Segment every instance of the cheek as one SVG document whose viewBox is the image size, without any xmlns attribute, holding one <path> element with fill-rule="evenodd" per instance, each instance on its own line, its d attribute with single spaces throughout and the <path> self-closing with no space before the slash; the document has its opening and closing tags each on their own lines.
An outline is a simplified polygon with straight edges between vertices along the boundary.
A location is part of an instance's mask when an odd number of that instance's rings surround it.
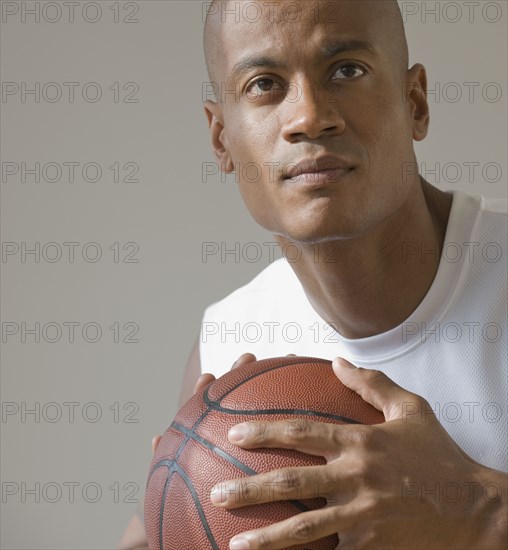
<svg viewBox="0 0 508 550">
<path fill-rule="evenodd" d="M 254 107 L 250 106 L 246 106 L 243 108 L 239 108 L 231 122 L 226 123 L 230 151 L 234 161 L 243 164 L 250 162 L 262 163 L 266 157 L 275 134 L 274 127 L 260 111 Z"/>
<path fill-rule="evenodd" d="M 239 179 L 239 190 L 245 206 L 255 221 L 266 230 L 271 231 L 275 231 L 278 227 L 276 223 L 277 217 L 277 208 L 274 197 L 270 193 L 258 180 L 254 181 L 249 181 L 248 177 Z"/>
<path fill-rule="evenodd" d="M 368 171 L 377 178 L 383 173 L 391 180 L 401 174 L 404 163 L 412 160 L 413 143 L 411 122 L 408 113 L 408 107 L 403 101 L 401 95 L 397 95 L 397 90 L 392 89 L 387 93 L 372 93 L 356 112 L 362 113 L 356 122 L 352 122 L 357 139 L 361 142 L 368 157 Z"/>
<path fill-rule="evenodd" d="M 254 112 L 246 112 L 237 117 L 237 123 L 232 126 L 228 127 L 228 146 L 236 171 L 236 179 L 240 184 L 242 191 L 246 198 L 251 198 L 256 195 L 262 196 L 273 181 L 274 169 L 272 161 L 277 144 L 277 126 L 270 121 L 267 116 L 263 117 Z"/>
<path fill-rule="evenodd" d="M 236 112 L 234 117 L 227 121 L 226 125 L 227 131 L 228 147 L 235 169 L 235 179 L 238 183 L 241 195 L 248 210 L 257 223 L 270 231 L 273 214 L 271 191 L 271 180 L 273 180 L 273 170 L 269 164 L 272 159 L 275 148 L 276 133 L 272 124 L 255 109 L 251 108 Z"/>
</svg>

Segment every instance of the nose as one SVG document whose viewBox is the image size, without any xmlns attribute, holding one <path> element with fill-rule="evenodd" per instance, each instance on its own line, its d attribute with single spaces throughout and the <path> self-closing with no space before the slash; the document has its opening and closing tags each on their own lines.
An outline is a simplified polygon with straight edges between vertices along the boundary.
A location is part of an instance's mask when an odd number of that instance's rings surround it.
<svg viewBox="0 0 508 550">
<path fill-rule="evenodd" d="M 308 139 L 314 140 L 324 136 L 331 136 L 341 134 L 345 128 L 345 121 L 340 111 L 338 97 L 332 98 L 323 88 L 319 88 L 307 81 L 294 86 L 295 91 L 292 96 L 287 98 L 283 117 L 282 131 L 284 139 L 289 142 L 293 143 Z"/>
</svg>

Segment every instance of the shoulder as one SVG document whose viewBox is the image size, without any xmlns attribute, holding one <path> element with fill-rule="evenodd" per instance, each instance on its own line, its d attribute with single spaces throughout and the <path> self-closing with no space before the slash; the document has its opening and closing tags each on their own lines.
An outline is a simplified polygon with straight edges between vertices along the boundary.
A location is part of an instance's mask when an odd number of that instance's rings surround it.
<svg viewBox="0 0 508 550">
<path fill-rule="evenodd" d="M 459 216 L 469 211 L 487 214 L 499 214 L 507 216 L 508 212 L 508 201 L 506 198 L 488 197 L 483 195 L 470 193 L 460 190 L 455 190 L 450 192 L 453 196 L 453 209 L 457 211 Z"/>
<path fill-rule="evenodd" d="M 508 215 L 508 200 L 503 198 L 490 198 L 481 196 L 480 209 L 483 212 L 493 214 L 500 214 L 506 218 Z"/>
<path fill-rule="evenodd" d="M 508 237 L 508 199 L 479 196 L 479 209 L 476 226 L 474 229 L 475 237 L 486 247 L 498 247 L 499 249 L 506 250 Z"/>
<path fill-rule="evenodd" d="M 508 214 L 508 199 L 501 198 L 487 197 L 480 195 L 467 193 L 463 191 L 453 191 L 453 202 L 447 229 L 446 241 L 452 241 L 469 236 L 471 239 L 486 243 L 490 240 L 502 246 L 506 246 Z"/>
</svg>

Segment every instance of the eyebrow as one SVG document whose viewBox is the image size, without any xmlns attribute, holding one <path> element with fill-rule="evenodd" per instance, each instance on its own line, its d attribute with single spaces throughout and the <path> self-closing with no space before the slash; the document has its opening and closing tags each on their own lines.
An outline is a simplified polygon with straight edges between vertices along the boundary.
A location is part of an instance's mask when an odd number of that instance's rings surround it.
<svg viewBox="0 0 508 550">
<path fill-rule="evenodd" d="M 263 67 L 276 69 L 279 68 L 288 68 L 288 64 L 277 60 L 268 56 L 262 55 L 249 55 L 244 57 L 238 62 L 234 66 L 231 73 L 232 79 L 253 69 Z M 368 42 L 359 40 L 352 39 L 350 40 L 341 40 L 332 42 L 323 46 L 320 50 L 321 57 L 327 60 L 332 58 L 338 54 L 348 51 L 364 50 L 369 52 L 374 55 L 378 56 L 378 53 L 372 44 Z"/>
<path fill-rule="evenodd" d="M 245 56 L 238 62 L 234 66 L 231 74 L 233 78 L 243 73 L 247 72 L 253 69 L 261 67 L 274 68 L 286 68 L 288 67 L 287 63 L 279 62 L 272 58 L 265 56 L 257 56 Z"/>
<path fill-rule="evenodd" d="M 378 53 L 374 46 L 370 42 L 359 40 L 352 39 L 350 40 L 342 40 L 336 41 L 324 46 L 321 50 L 321 54 L 325 59 L 329 59 L 340 53 L 347 51 L 360 50 L 365 50 L 376 56 L 378 55 Z"/>
</svg>

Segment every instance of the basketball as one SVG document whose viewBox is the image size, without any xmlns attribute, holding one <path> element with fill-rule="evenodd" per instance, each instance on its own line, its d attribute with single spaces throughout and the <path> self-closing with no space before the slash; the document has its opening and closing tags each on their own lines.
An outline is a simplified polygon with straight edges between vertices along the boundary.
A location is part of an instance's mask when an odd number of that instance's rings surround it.
<svg viewBox="0 0 508 550">
<path fill-rule="evenodd" d="M 362 400 L 360 396 L 342 384 L 335 375 L 329 360 L 306 357 L 281 357 L 252 362 L 238 367 L 212 382 L 191 398 L 181 409 L 161 439 L 153 457 L 148 476 L 145 500 L 145 524 L 149 548 L 155 550 L 227 550 L 229 541 L 234 535 L 280 521 L 307 510 L 323 507 L 326 503 L 325 498 L 298 499 L 260 504 L 229 510 L 215 507 L 210 500 L 210 492 L 215 485 L 225 481 L 287 467 L 324 464 L 326 459 L 286 449 L 242 449 L 230 443 L 227 437 L 228 429 L 238 423 L 257 420 L 271 421 L 308 419 L 339 424 L 375 424 L 384 422 L 383 414 Z M 334 550 L 339 543 L 336 535 L 313 542 L 291 547 L 296 550 Z"/>
</svg>

